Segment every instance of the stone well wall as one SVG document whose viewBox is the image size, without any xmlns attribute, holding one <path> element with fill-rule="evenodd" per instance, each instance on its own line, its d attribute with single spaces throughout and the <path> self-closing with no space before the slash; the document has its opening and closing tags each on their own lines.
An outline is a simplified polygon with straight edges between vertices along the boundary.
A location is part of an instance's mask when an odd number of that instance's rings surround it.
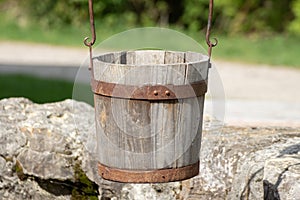
<svg viewBox="0 0 300 200">
<path fill-rule="evenodd" d="M 103 180 L 97 176 L 96 162 L 94 154 L 95 150 L 94 111 L 92 107 L 84 103 L 71 100 L 48 104 L 35 104 L 25 98 L 12 98 L 0 100 L 0 199 L 34 199 L 38 200 L 59 199 L 159 199 L 165 200 L 170 199 L 206 200 L 211 199 L 268 199 L 297 200 L 300 196 L 300 129 L 268 127 L 225 127 L 221 129 L 209 130 L 204 131 L 202 141 L 200 175 L 187 181 L 162 184 L 123 184 Z"/>
</svg>

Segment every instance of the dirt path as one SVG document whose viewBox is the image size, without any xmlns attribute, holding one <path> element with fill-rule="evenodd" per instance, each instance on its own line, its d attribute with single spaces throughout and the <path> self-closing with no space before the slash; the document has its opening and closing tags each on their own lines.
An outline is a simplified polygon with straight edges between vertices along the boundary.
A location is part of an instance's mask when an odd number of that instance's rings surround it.
<svg viewBox="0 0 300 200">
<path fill-rule="evenodd" d="M 300 70 L 283 67 L 272 67 L 265 65 L 258 65 L 239 63 L 235 63 L 224 61 L 216 61 L 214 68 L 220 76 L 223 84 L 226 97 L 225 104 L 226 102 L 225 122 L 229 124 L 239 125 L 255 125 L 259 124 L 268 125 L 277 125 L 300 126 Z M 70 48 L 37 44 L 4 42 L 0 42 L 0 74 L 7 70 L 7 66 L 15 65 L 33 65 L 41 67 L 49 68 L 49 66 L 67 66 L 78 67 L 85 59 L 87 55 L 88 49 L 83 46 L 82 48 Z M 31 71 L 33 75 L 35 71 Z M 26 70 L 24 67 L 22 70 Z"/>
<path fill-rule="evenodd" d="M 278 67 L 263 65 L 258 65 L 217 61 L 216 66 L 219 72 L 225 88 L 226 94 L 228 98 L 247 99 L 257 100 L 274 101 L 296 103 L 300 103 L 300 70 L 290 68 L 282 67 Z"/>
</svg>

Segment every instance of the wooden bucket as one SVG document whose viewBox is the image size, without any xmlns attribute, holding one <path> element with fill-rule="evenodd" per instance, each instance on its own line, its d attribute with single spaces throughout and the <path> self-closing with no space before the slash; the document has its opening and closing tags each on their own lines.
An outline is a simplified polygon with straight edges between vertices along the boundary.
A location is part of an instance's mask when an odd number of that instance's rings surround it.
<svg viewBox="0 0 300 200">
<path fill-rule="evenodd" d="M 201 140 L 204 96 L 207 90 L 207 80 L 209 64 L 209 58 L 202 54 L 191 52 L 182 52 L 155 50 L 143 50 L 139 51 L 116 52 L 104 54 L 93 58 L 93 68 L 92 89 L 94 93 L 97 139 L 97 154 L 99 162 L 98 167 L 99 175 L 106 179 L 121 182 L 144 183 L 152 183 L 176 181 L 190 178 L 199 174 L 199 155 Z"/>
</svg>

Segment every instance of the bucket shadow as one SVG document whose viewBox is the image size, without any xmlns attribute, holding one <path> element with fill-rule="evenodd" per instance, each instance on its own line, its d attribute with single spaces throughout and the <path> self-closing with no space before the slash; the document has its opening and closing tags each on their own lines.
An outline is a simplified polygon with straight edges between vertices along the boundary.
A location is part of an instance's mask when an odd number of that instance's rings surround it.
<svg viewBox="0 0 300 200">
<path fill-rule="evenodd" d="M 284 175 L 289 169 L 291 167 L 298 165 L 300 165 L 300 163 L 295 163 L 297 164 L 290 165 L 285 168 L 279 175 L 275 184 L 273 184 L 266 180 L 263 180 L 263 182 L 264 200 L 281 200 L 278 188 L 282 181 L 284 177 Z M 243 190 L 240 197 L 240 200 L 247 200 L 250 198 L 251 184 L 253 180 L 260 172 L 264 170 L 264 167 L 262 167 L 255 172 L 254 172 L 248 180 L 246 185 Z M 289 155 L 298 154 L 299 151 L 300 153 L 300 144 L 297 144 L 289 146 L 286 148 L 279 152 L 281 153 L 275 158 L 279 158 L 284 156 L 285 155 Z"/>
<path fill-rule="evenodd" d="M 289 169 L 291 167 L 295 166 L 300 165 L 300 163 L 298 163 L 296 164 L 290 165 L 285 168 L 279 175 L 275 184 L 273 184 L 266 180 L 263 181 L 264 195 L 264 200 L 280 200 L 280 196 L 278 190 L 278 188 L 282 181 L 284 177 L 285 171 L 286 173 Z"/>
</svg>

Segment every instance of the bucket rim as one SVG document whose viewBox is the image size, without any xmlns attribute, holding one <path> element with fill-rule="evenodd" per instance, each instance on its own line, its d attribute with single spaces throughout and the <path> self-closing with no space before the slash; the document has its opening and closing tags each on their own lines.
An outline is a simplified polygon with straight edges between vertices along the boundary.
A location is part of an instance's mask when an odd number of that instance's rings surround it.
<svg viewBox="0 0 300 200">
<path fill-rule="evenodd" d="M 99 55 L 95 56 L 92 57 L 94 63 L 96 59 L 97 64 L 98 63 L 102 63 L 106 65 L 129 66 L 135 67 L 138 66 L 167 66 L 186 65 L 190 65 L 204 63 L 209 63 L 209 56 L 199 52 L 187 51 L 180 51 L 162 50 L 125 50 L 123 51 L 115 51 L 100 53 Z M 197 61 L 187 62 L 169 63 L 159 64 L 161 63 L 155 64 L 126 64 L 118 63 L 108 62 L 101 60 L 100 59 L 101 56 L 104 56 L 113 54 L 115 55 L 130 52 L 162 52 L 162 51 L 166 52 L 177 53 L 192 53 L 199 54 L 203 57 L 201 59 Z"/>
</svg>

